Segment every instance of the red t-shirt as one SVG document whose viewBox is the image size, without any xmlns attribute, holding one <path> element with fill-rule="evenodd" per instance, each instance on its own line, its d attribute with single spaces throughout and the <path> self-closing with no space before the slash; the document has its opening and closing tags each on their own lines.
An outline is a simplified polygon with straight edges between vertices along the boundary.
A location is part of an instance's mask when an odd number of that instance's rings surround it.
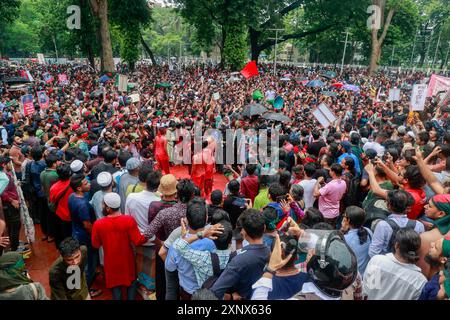
<svg viewBox="0 0 450 320">
<path fill-rule="evenodd" d="M 243 194 L 245 198 L 250 198 L 253 204 L 255 198 L 258 194 L 259 190 L 259 181 L 257 176 L 255 175 L 249 175 L 244 178 L 243 178 L 241 182 L 240 193 L 242 193 Z"/>
<path fill-rule="evenodd" d="M 56 209 L 56 213 L 58 217 L 64 221 L 69 222 L 71 221 L 71 218 L 68 203 L 69 196 L 73 193 L 73 191 L 70 186 L 70 179 L 65 181 L 58 181 L 51 186 L 50 191 L 50 202 L 55 203 L 59 199 L 58 205 Z"/>
<path fill-rule="evenodd" d="M 417 220 L 422 213 L 423 211 L 426 200 L 426 195 L 423 189 L 415 189 L 405 188 L 404 190 L 411 194 L 414 199 L 414 203 L 407 215 L 409 219 Z"/>
</svg>

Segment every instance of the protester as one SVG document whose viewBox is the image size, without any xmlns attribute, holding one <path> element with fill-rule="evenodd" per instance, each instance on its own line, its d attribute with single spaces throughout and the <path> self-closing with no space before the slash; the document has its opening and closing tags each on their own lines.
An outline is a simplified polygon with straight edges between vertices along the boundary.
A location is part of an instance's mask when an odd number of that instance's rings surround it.
<svg viewBox="0 0 450 320">
<path fill-rule="evenodd" d="M 106 287 L 112 290 L 114 300 L 121 300 L 123 287 L 127 292 L 127 300 L 135 300 L 137 286 L 135 264 L 132 245 L 138 246 L 144 244 L 148 239 L 140 233 L 136 222 L 133 217 L 126 215 L 122 215 L 119 210 L 121 200 L 119 194 L 110 192 L 105 195 L 103 201 L 103 210 L 105 218 L 99 220 L 95 222 L 92 228 L 92 246 L 98 249 L 101 245 L 104 249 L 105 261 L 104 266 L 106 282 Z"/>
<path fill-rule="evenodd" d="M 59 245 L 60 256 L 55 260 L 50 269 L 49 274 L 51 293 L 51 300 L 90 300 L 90 297 L 87 285 L 86 278 L 85 268 L 87 264 L 87 248 L 84 246 L 80 246 L 79 242 L 70 237 L 63 240 Z M 73 279 L 73 275 L 80 276 L 76 279 Z"/>
</svg>

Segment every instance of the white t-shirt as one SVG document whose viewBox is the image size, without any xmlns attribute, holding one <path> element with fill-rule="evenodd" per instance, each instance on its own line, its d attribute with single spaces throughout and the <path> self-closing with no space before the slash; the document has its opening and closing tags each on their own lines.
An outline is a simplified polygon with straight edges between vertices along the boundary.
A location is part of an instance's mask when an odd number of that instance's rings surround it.
<svg viewBox="0 0 450 320">
<path fill-rule="evenodd" d="M 317 181 L 316 179 L 311 179 L 313 180 L 303 180 L 299 183 L 298 183 L 304 190 L 304 194 L 303 198 L 305 203 L 305 209 L 307 209 L 314 206 L 315 198 L 313 194 L 314 190 L 314 187 Z"/>
</svg>

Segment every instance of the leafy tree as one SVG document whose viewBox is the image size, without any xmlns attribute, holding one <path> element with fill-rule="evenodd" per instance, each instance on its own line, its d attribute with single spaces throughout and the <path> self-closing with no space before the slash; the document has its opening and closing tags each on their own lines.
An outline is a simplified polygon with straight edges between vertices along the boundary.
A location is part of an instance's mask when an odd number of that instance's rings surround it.
<svg viewBox="0 0 450 320">
<path fill-rule="evenodd" d="M 247 50 L 246 35 L 242 31 L 243 27 L 240 25 L 234 25 L 232 26 L 228 26 L 226 31 L 228 35 L 224 44 L 224 55 L 226 63 L 225 67 L 226 66 L 233 70 L 241 70 L 245 63 Z"/>
</svg>

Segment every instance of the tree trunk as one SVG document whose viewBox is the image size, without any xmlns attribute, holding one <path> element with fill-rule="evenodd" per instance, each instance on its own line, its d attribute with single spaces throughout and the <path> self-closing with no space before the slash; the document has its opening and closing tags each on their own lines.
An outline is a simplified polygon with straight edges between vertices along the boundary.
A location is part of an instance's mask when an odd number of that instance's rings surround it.
<svg viewBox="0 0 450 320">
<path fill-rule="evenodd" d="M 225 69 L 226 64 L 224 50 L 225 52 L 225 43 L 227 34 L 225 26 L 222 26 L 222 35 L 221 44 L 219 47 L 221 60 L 219 66 L 221 70 Z"/>
<path fill-rule="evenodd" d="M 89 63 L 94 70 L 96 70 L 95 67 L 95 59 L 92 47 L 91 45 L 87 45 L 86 47 L 88 58 Z"/>
<path fill-rule="evenodd" d="M 146 52 L 149 56 L 151 60 L 153 65 L 157 65 L 157 64 L 156 60 L 152 51 L 145 41 L 141 33 L 140 38 L 140 40 L 143 47 Z"/>
<path fill-rule="evenodd" d="M 99 19 L 99 29 L 101 41 L 101 72 L 115 72 L 115 67 L 113 57 L 111 41 L 108 22 L 108 4 L 107 0 L 90 0 L 91 7 L 94 15 Z"/>
<path fill-rule="evenodd" d="M 258 43 L 260 32 L 250 27 L 249 30 L 250 39 L 251 49 L 251 59 L 252 61 L 256 61 L 256 63 L 258 63 L 259 55 L 261 51 L 259 50 Z"/>
</svg>

